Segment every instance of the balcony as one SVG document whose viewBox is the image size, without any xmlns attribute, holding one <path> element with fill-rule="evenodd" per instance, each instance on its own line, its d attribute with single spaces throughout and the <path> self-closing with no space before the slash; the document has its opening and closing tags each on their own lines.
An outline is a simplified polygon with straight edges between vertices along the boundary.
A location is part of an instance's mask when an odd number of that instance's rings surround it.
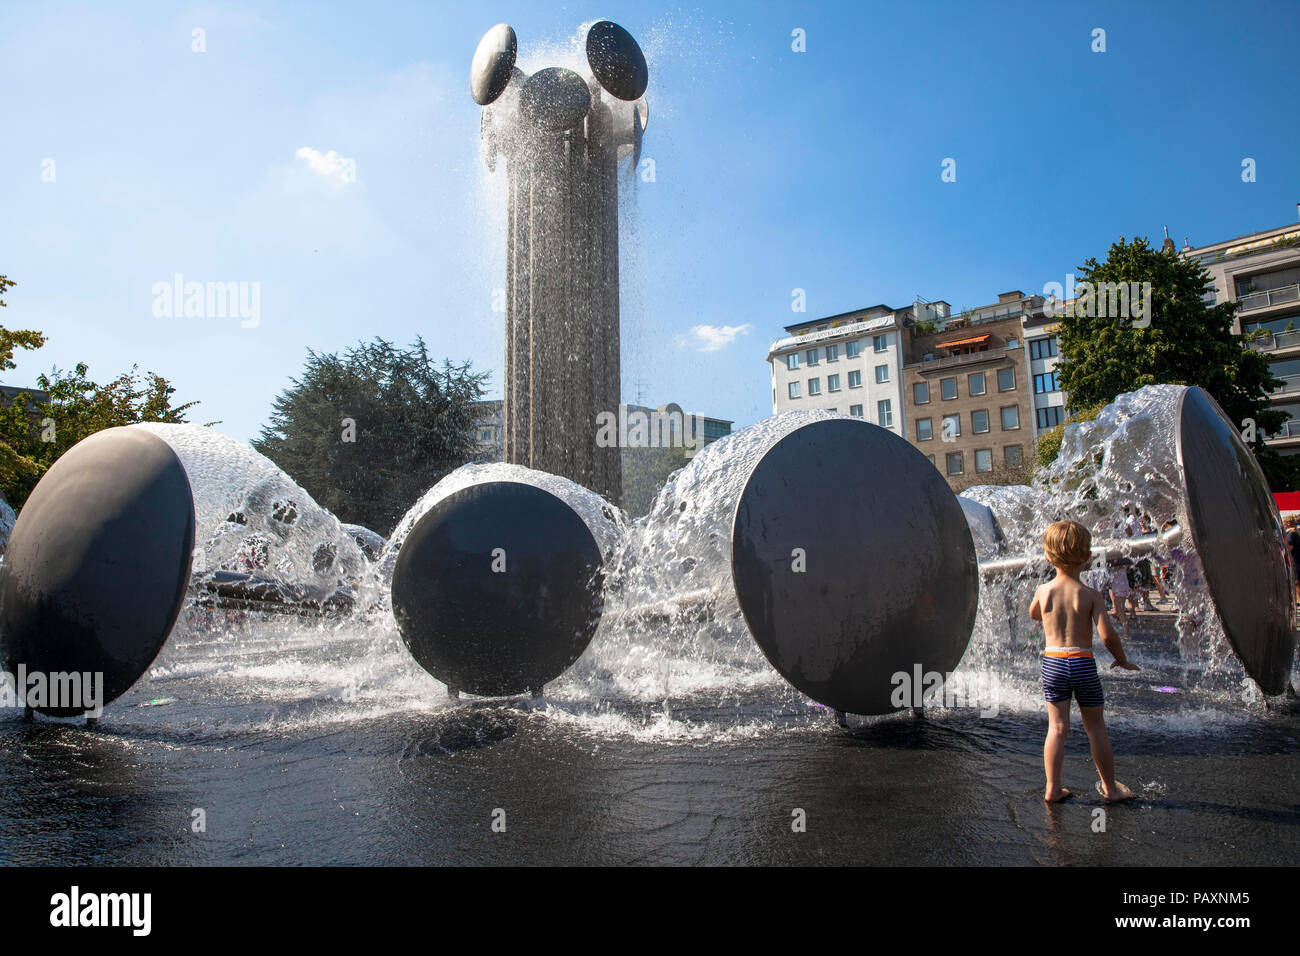
<svg viewBox="0 0 1300 956">
<path fill-rule="evenodd" d="M 1269 307 L 1275 305 L 1300 302 L 1300 283 L 1275 289 L 1253 293 L 1238 298 L 1238 312 L 1245 312 Z"/>
<path fill-rule="evenodd" d="M 1266 436 L 1266 441 L 1272 442 L 1275 441 L 1281 442 L 1290 439 L 1300 439 L 1300 419 L 1291 419 L 1283 426 L 1273 433 Z"/>
<path fill-rule="evenodd" d="M 1272 395 L 1277 397 L 1285 393 L 1296 392 L 1300 392 L 1300 374 L 1285 376 L 1277 376 L 1283 384 L 1272 390 Z"/>
<path fill-rule="evenodd" d="M 1270 332 L 1265 336 L 1254 339 L 1248 343 L 1250 347 L 1259 351 L 1272 351 L 1300 346 L 1300 331 L 1285 331 L 1281 332 Z"/>
<path fill-rule="evenodd" d="M 953 356 L 937 357 L 928 361 L 914 362 L 904 367 L 910 369 L 915 369 L 923 373 L 931 371 L 981 363 L 999 362 L 1007 358 L 1009 353 L 1021 350 L 1019 345 L 1014 349 L 1001 347 L 985 351 Z"/>
</svg>

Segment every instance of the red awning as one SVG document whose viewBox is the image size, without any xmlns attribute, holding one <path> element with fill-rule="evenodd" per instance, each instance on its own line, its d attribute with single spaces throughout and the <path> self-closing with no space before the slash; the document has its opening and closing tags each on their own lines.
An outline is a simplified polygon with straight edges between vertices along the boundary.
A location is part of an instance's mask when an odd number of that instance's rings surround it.
<svg viewBox="0 0 1300 956">
<path fill-rule="evenodd" d="M 1300 511 L 1300 492 L 1273 493 L 1277 508 L 1281 512 Z"/>
<path fill-rule="evenodd" d="M 971 345 L 985 342 L 990 339 L 990 334 L 986 333 L 981 335 L 976 336 L 943 343 L 936 343 L 936 347 L 941 348 L 949 348 L 959 346 Z"/>
</svg>

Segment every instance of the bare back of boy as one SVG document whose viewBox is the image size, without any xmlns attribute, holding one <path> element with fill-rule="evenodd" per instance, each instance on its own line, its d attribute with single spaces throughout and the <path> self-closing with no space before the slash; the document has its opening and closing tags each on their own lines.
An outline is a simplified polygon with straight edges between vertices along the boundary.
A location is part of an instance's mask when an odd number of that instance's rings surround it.
<svg viewBox="0 0 1300 956">
<path fill-rule="evenodd" d="M 1094 620 L 1101 616 L 1104 608 L 1102 595 L 1070 575 L 1058 574 L 1053 580 L 1042 585 L 1036 591 L 1031 609 L 1031 617 L 1041 619 L 1048 647 L 1063 647 L 1087 649 L 1092 648 Z"/>
</svg>

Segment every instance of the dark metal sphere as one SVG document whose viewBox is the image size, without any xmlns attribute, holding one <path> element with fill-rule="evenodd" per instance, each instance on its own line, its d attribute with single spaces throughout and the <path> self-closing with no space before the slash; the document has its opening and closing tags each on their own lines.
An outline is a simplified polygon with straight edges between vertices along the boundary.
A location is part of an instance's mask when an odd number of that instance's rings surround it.
<svg viewBox="0 0 1300 956">
<path fill-rule="evenodd" d="M 591 106 L 591 96 L 581 76 L 570 70 L 558 67 L 549 67 L 536 72 L 526 81 L 520 95 L 522 113 L 535 125 L 544 131 L 559 132 L 574 129 L 581 125 Z"/>
<path fill-rule="evenodd" d="M 517 41 L 515 32 L 508 24 L 502 23 L 493 27 L 484 34 L 476 49 L 470 71 L 470 90 L 474 101 L 481 106 L 486 106 L 496 100 L 504 91 L 511 80 L 517 53 Z"/>
<path fill-rule="evenodd" d="M 451 688 L 485 696 L 500 696 L 536 690 L 560 675 L 583 653 L 594 635 L 600 618 L 602 573 L 600 549 L 586 524 L 565 502 L 538 487 L 513 481 L 495 481 L 467 487 L 441 500 L 419 519 L 400 547 L 392 580 L 393 611 L 403 639 L 420 666 Z"/>
<path fill-rule="evenodd" d="M 0 575 L 0 657 L 11 672 L 23 664 L 29 673 L 103 672 L 103 704 L 116 699 L 146 672 L 169 636 L 185 597 L 194 546 L 195 516 L 190 485 L 183 465 L 165 441 L 142 429 L 120 427 L 98 432 L 67 451 L 42 478 L 20 512 Z M 36 707 L 42 712 L 62 716 L 80 714 L 85 708 Z"/>
<path fill-rule="evenodd" d="M 958 501 L 933 465 L 905 440 L 885 429 L 857 420 L 829 419 L 806 424 L 777 442 L 754 467 L 737 505 L 732 532 L 732 573 L 741 610 L 756 642 L 778 672 L 798 690 L 822 704 L 847 713 L 880 714 L 896 711 L 894 674 L 938 672 L 946 677 L 959 663 L 974 627 L 980 576 L 970 532 Z"/>
<path fill-rule="evenodd" d="M 619 99 L 633 101 L 644 95 L 648 84 L 648 67 L 642 50 L 629 32 L 611 21 L 599 21 L 590 28 L 586 40 L 586 55 L 593 73 L 604 89 Z"/>
<path fill-rule="evenodd" d="M 1267 695 L 1279 695 L 1287 689 L 1295 647 L 1295 637 L 1291 627 L 1292 591 L 1284 537 L 1276 506 L 1256 459 L 1214 399 L 1198 387 L 1188 387 L 1183 396 L 1178 423 L 1178 460 L 1186 495 L 1186 526 L 1200 557 L 1207 585 L 1228 639 L 1247 672 Z"/>
</svg>

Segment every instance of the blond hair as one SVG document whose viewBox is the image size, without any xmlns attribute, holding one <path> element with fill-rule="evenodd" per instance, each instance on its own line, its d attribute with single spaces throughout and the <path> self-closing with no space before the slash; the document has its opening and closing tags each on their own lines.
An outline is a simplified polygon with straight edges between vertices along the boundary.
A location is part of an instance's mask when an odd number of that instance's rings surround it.
<svg viewBox="0 0 1300 956">
<path fill-rule="evenodd" d="M 1073 520 L 1062 520 L 1052 524 L 1045 530 L 1043 538 L 1045 555 L 1051 564 L 1059 568 L 1082 568 L 1091 558 L 1091 535 L 1087 528 Z"/>
</svg>

